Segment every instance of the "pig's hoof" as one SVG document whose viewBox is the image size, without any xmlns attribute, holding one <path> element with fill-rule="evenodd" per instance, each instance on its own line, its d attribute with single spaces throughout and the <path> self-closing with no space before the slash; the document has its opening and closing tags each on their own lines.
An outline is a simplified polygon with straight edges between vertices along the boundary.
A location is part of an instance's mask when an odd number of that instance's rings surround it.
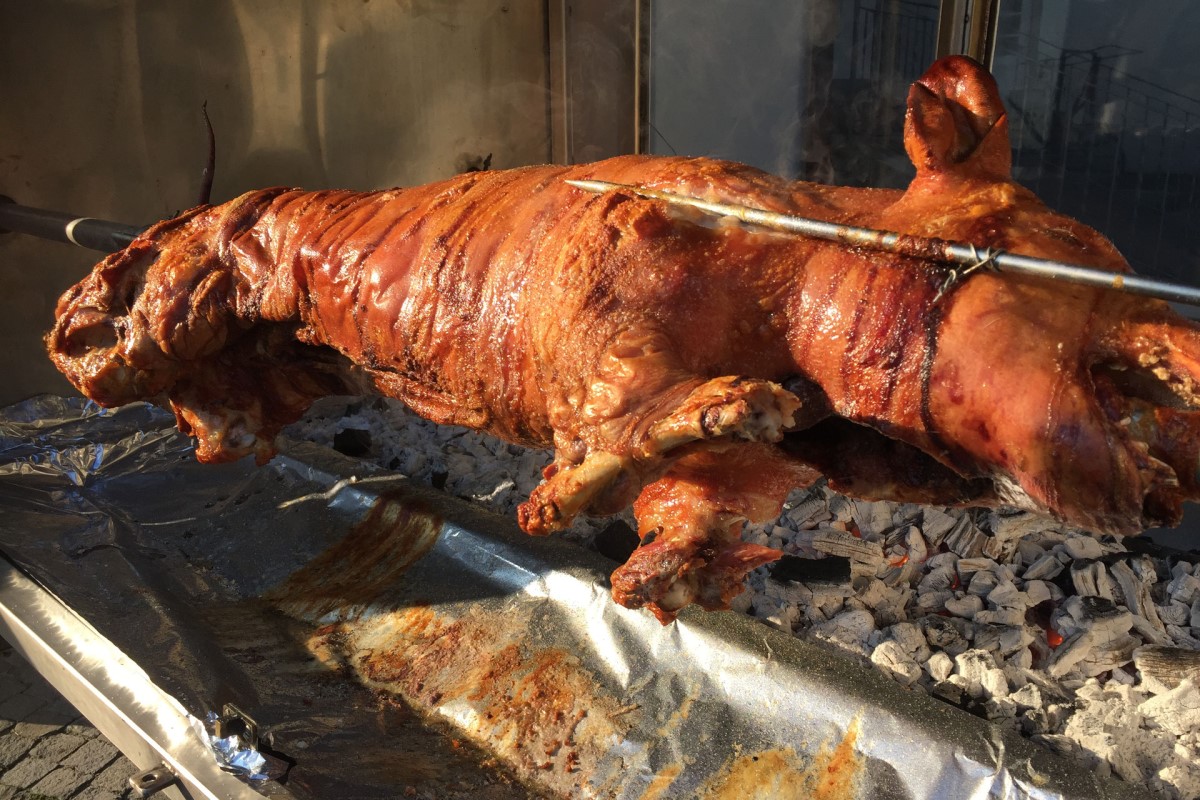
<svg viewBox="0 0 1200 800">
<path fill-rule="evenodd" d="M 518 507 L 518 521 L 524 532 L 535 535 L 544 535 L 568 528 L 576 516 L 585 510 L 594 498 L 610 486 L 631 464 L 631 459 L 600 451 L 590 453 L 579 465 L 565 466 L 550 472 L 549 477 L 536 487 L 528 500 Z"/>
</svg>

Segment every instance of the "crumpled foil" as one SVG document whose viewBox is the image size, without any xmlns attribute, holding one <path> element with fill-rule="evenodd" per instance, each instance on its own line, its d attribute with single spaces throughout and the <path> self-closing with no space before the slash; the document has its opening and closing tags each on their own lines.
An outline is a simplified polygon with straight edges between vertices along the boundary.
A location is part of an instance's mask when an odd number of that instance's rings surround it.
<svg viewBox="0 0 1200 800">
<path fill-rule="evenodd" d="M 255 747 L 246 745 L 239 736 L 234 735 L 219 737 L 209 732 L 215 726 L 219 718 L 218 713 L 209 711 L 205 719 L 206 725 L 194 725 L 197 734 L 210 748 L 221 765 L 251 781 L 267 780 L 271 777 L 267 771 L 267 758 Z"/>
<path fill-rule="evenodd" d="M 564 797 L 1143 798 L 1143 788 L 1102 778 L 990 723 L 906 689 L 842 654 L 795 639 L 738 614 L 689 612 L 669 627 L 610 601 L 605 577 L 614 564 L 567 542 L 526 537 L 509 521 L 315 445 L 292 442 L 269 464 L 199 465 L 170 415 L 144 404 L 106 411 L 82 400 L 41 396 L 0 411 L 0 549 L 122 649 L 198 718 L 231 702 L 253 715 L 272 751 L 292 761 L 285 791 L 299 797 L 392 797 L 411 792 L 446 797 L 526 797 L 535 792 Z M 274 781 L 255 783 L 269 794 Z"/>
</svg>

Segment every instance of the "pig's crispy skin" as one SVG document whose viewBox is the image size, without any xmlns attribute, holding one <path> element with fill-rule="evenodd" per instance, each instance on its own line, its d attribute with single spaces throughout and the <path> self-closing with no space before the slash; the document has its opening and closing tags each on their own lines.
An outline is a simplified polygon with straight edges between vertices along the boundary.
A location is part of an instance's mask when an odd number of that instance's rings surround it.
<svg viewBox="0 0 1200 800">
<path fill-rule="evenodd" d="M 993 80 L 974 62 L 955 56 L 936 63 L 911 89 L 904 141 L 918 173 L 906 192 L 828 187 L 779 179 L 742 165 L 707 159 L 623 157 L 588 165 L 473 173 L 428 186 L 380 192 L 264 190 L 159 223 L 62 297 L 48 342 L 51 358 L 81 391 L 106 406 L 144 399 L 172 407 L 205 461 L 273 455 L 275 434 L 322 394 L 375 389 L 437 422 L 466 425 L 524 444 L 555 447 L 555 459 L 519 516 L 525 530 L 541 534 L 565 527 L 577 513 L 612 513 L 634 502 L 643 544 L 613 576 L 614 596 L 628 606 L 648 606 L 665 622 L 689 602 L 725 608 L 747 571 L 781 553 L 740 542 L 742 523 L 776 516 L 787 491 L 827 475 L 832 485 L 859 496 L 949 504 L 1014 504 L 1100 531 L 1126 534 L 1179 519 L 1181 500 L 1197 497 L 1199 331 L 1159 301 L 977 270 L 937 299 L 947 270 L 932 263 L 768 232 L 678 211 L 619 191 L 595 196 L 564 184 L 569 177 L 619 182 L 1124 271 L 1129 265 L 1102 235 L 1050 210 L 1011 180 L 1006 118 Z"/>
</svg>

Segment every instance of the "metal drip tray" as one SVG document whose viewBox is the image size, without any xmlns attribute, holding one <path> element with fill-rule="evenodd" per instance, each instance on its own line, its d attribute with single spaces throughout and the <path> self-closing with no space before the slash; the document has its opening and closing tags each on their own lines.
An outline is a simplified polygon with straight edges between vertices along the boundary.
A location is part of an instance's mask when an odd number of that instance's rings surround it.
<svg viewBox="0 0 1200 800">
<path fill-rule="evenodd" d="M 107 413 L 81 400 L 41 397 L 0 411 L 0 548 L 12 563 L 0 561 L 0 627 L 68 697 L 94 696 L 80 707 L 143 768 L 165 760 L 191 796 L 267 795 L 352 798 L 435 795 L 439 797 L 812 797 L 1138 797 L 1139 788 L 1099 777 L 995 726 L 895 684 L 862 665 L 734 613 L 687 612 L 671 627 L 612 603 L 605 580 L 612 563 L 567 542 L 526 537 L 509 521 L 312 444 L 292 442 L 269 464 L 198 465 L 170 415 L 142 404 Z M 237 779 L 213 760 L 201 720 L 231 703 L 255 719 L 260 743 L 284 781 Z"/>
</svg>

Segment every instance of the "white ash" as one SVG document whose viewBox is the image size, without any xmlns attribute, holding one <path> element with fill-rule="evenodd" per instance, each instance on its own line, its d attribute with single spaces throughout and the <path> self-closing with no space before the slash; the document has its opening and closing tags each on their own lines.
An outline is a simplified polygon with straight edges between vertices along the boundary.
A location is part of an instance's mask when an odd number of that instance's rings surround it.
<svg viewBox="0 0 1200 800">
<path fill-rule="evenodd" d="M 1095 537 L 1025 512 L 951 509 L 852 500 L 820 486 L 791 495 L 779 520 L 748 527 L 744 539 L 808 559 L 849 558 L 851 581 L 844 585 L 775 580 L 770 565 L 754 572 L 733 606 L 787 632 L 857 655 L 903 685 L 961 705 L 1001 725 L 1009 725 L 1060 754 L 1082 760 L 1099 772 L 1134 781 L 1163 798 L 1200 798 L 1200 582 L 1199 555 L 1156 557 L 1132 553 L 1121 540 Z M 368 431 L 370 448 L 359 456 L 510 516 L 538 482 L 550 453 L 518 447 L 466 429 L 433 425 L 388 399 L 337 399 L 324 400 L 286 434 L 331 446 L 342 430 Z M 586 544 L 611 524 L 612 519 L 580 519 L 566 536 Z"/>
</svg>

